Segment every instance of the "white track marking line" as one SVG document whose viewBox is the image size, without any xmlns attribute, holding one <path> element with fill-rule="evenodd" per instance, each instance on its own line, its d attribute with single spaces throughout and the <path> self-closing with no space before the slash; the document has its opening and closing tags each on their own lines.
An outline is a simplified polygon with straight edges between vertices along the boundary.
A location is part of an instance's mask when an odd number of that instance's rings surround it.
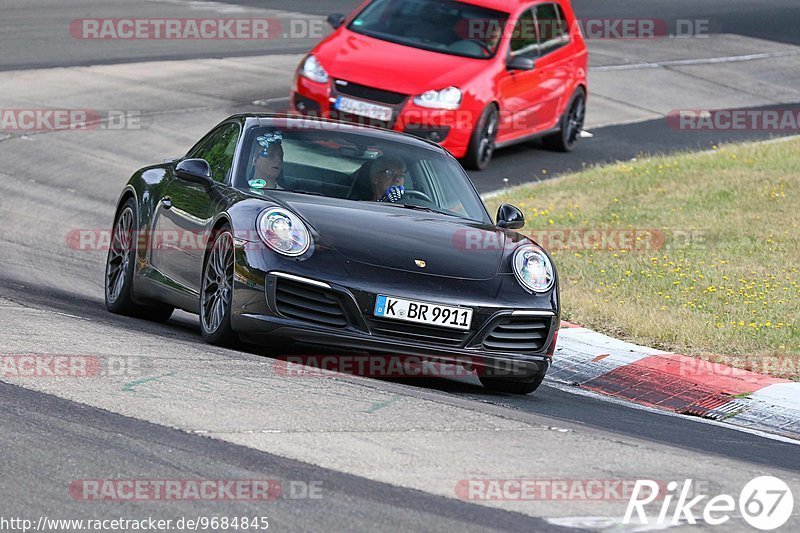
<svg viewBox="0 0 800 533">
<path fill-rule="evenodd" d="M 794 56 L 800 55 L 800 50 L 789 50 L 791 51 L 772 52 L 734 56 L 729 56 L 713 58 L 697 59 L 673 60 L 616 65 L 600 66 L 590 67 L 589 70 L 593 72 L 645 69 L 662 68 L 680 66 L 685 66 L 715 64 L 740 62 Z"/>
<path fill-rule="evenodd" d="M 270 104 L 284 102 L 288 102 L 291 98 L 287 96 L 288 97 L 279 97 L 261 100 L 252 101 L 252 105 L 263 106 L 269 106 Z"/>
</svg>

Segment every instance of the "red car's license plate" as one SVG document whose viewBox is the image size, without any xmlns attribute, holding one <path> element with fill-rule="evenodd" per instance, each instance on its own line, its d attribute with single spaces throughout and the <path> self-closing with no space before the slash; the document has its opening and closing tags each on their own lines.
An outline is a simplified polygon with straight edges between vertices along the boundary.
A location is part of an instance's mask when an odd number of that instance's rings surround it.
<svg viewBox="0 0 800 533">
<path fill-rule="evenodd" d="M 349 113 L 373 119 L 384 121 L 389 121 L 392 116 L 392 109 L 387 107 L 345 97 L 339 96 L 335 104 L 336 109 Z"/>
</svg>

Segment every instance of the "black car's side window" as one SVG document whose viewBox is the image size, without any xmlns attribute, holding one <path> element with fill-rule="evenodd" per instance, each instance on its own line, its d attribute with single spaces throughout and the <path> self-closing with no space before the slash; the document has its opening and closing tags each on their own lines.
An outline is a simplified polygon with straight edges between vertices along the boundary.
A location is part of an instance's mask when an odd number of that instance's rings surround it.
<svg viewBox="0 0 800 533">
<path fill-rule="evenodd" d="M 221 183 L 225 182 L 232 168 L 235 150 L 238 142 L 240 131 L 240 126 L 234 123 L 230 123 L 221 126 L 213 132 L 194 150 L 190 153 L 190 157 L 195 158 L 201 158 L 207 161 L 211 167 L 213 180 Z"/>
</svg>

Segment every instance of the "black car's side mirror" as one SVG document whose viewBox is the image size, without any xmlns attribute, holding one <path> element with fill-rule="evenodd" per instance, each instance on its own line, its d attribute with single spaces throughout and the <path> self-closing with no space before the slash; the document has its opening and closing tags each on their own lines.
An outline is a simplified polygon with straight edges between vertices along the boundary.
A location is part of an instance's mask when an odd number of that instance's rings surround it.
<svg viewBox="0 0 800 533">
<path fill-rule="evenodd" d="M 185 159 L 177 164 L 175 168 L 175 173 L 178 178 L 186 181 L 203 185 L 210 188 L 213 184 L 211 169 L 209 163 L 203 159 Z"/>
<path fill-rule="evenodd" d="M 519 56 L 514 56 L 509 58 L 507 62 L 507 66 L 508 70 L 531 71 L 535 69 L 535 61 L 530 58 Z"/>
<path fill-rule="evenodd" d="M 333 29 L 338 29 L 345 21 L 347 16 L 337 13 L 333 13 L 335 14 L 331 14 L 327 17 L 327 21 Z"/>
<path fill-rule="evenodd" d="M 523 213 L 515 206 L 508 204 L 503 204 L 498 208 L 497 219 L 497 227 L 514 230 L 523 228 L 525 222 Z"/>
</svg>

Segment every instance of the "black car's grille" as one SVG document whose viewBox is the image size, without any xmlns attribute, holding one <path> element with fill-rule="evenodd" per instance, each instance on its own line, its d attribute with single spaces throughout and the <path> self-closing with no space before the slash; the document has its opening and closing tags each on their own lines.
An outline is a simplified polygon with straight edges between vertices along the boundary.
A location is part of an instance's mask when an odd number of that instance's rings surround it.
<svg viewBox="0 0 800 533">
<path fill-rule="evenodd" d="M 543 348 L 548 336 L 552 319 L 548 317 L 511 316 L 500 320 L 483 340 L 483 347 L 488 350 L 513 352 L 520 351 L 537 351 Z"/>
<path fill-rule="evenodd" d="M 346 327 L 349 322 L 339 301 L 331 291 L 311 285 L 284 279 L 277 279 L 275 296 L 277 310 L 282 315 L 287 317 L 332 327 Z"/>
<path fill-rule="evenodd" d="M 382 90 L 350 82 L 346 82 L 342 80 L 337 80 L 335 84 L 335 89 L 341 94 L 395 106 L 404 102 L 407 97 L 405 94 Z"/>
<path fill-rule="evenodd" d="M 453 330 L 437 327 L 429 327 L 415 324 L 374 319 L 368 321 L 371 331 L 376 335 L 419 342 L 457 346 L 463 343 L 469 334 L 469 331 Z"/>
</svg>

